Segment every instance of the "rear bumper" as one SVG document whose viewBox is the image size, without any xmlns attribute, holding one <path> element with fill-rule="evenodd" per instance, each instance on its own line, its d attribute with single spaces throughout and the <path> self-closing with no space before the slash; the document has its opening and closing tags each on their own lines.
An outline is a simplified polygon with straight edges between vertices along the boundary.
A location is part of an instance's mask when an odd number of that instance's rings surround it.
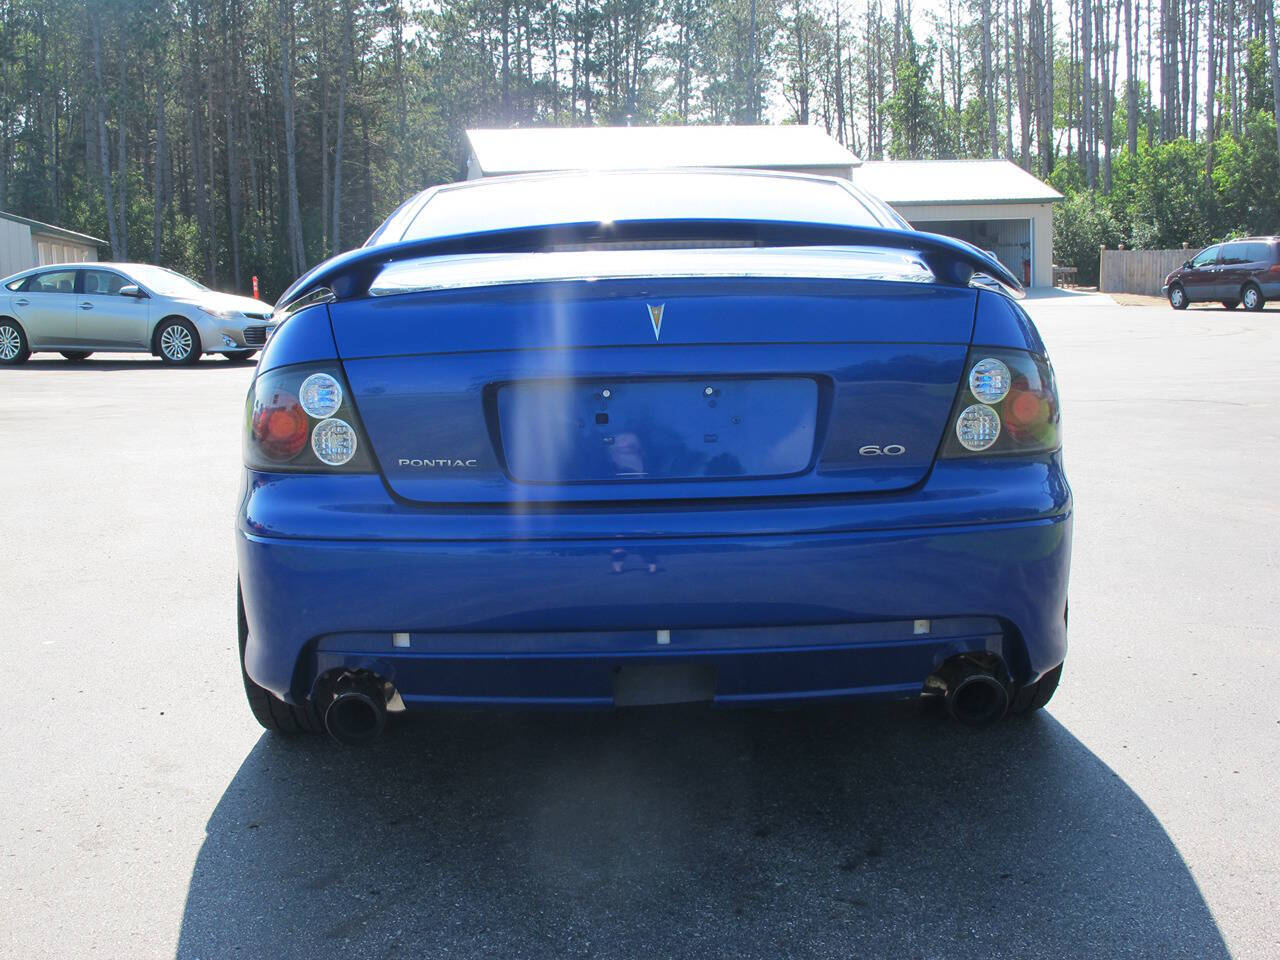
<svg viewBox="0 0 1280 960">
<path fill-rule="evenodd" d="M 609 518 L 510 515 L 500 522 L 525 534 L 486 538 L 500 521 L 467 515 L 473 534 L 461 537 L 458 516 L 437 518 L 441 540 L 425 535 L 424 512 L 388 500 L 380 510 L 335 502 L 326 508 L 304 496 L 310 478 L 249 474 L 237 539 L 248 633 L 245 667 L 255 682 L 294 703 L 309 696 L 318 677 L 330 669 L 369 669 L 393 682 L 408 707 L 440 702 L 593 705 L 612 704 L 619 667 L 699 663 L 714 677 L 714 698 L 721 703 L 919 693 L 927 674 L 955 653 L 984 650 L 1002 657 L 1013 683 L 1026 684 L 1063 661 L 1066 648 L 1065 612 L 1071 539 L 1071 497 L 1056 456 L 1028 475 L 1025 464 L 974 464 L 938 471 L 925 487 L 897 497 L 764 510 L 775 522 L 738 507 L 737 515 L 706 508 L 667 522 L 612 516 L 618 534 L 608 535 Z M 299 536 L 308 524 L 317 531 L 343 531 L 345 538 Z M 409 528 L 420 539 L 396 539 L 388 518 L 398 516 L 399 537 Z M 787 514 L 800 533 L 768 528 Z M 353 516 L 379 537 L 354 537 Z M 408 634 L 409 647 L 395 646 L 394 633 Z M 971 508 L 986 492 L 985 509 Z M 689 532 L 699 522 L 707 535 Z"/>
</svg>

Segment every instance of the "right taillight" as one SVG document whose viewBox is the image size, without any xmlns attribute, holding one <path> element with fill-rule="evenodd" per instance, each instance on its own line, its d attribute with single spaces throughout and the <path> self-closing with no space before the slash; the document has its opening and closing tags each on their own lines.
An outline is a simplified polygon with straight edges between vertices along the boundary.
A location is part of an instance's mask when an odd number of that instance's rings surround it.
<svg viewBox="0 0 1280 960">
<path fill-rule="evenodd" d="M 309 364 L 273 369 L 258 376 L 248 394 L 244 449 L 245 464 L 251 468 L 268 471 L 309 472 L 371 472 L 373 467 L 367 444 L 362 442 L 361 426 L 340 371 L 330 364 L 313 365 Z"/>
<path fill-rule="evenodd" d="M 1060 410 L 1052 368 L 1047 359 L 1023 351 L 976 348 L 970 351 L 961 387 L 951 413 L 940 456 L 950 458 L 1027 454 L 1053 450 L 1060 446 Z"/>
</svg>

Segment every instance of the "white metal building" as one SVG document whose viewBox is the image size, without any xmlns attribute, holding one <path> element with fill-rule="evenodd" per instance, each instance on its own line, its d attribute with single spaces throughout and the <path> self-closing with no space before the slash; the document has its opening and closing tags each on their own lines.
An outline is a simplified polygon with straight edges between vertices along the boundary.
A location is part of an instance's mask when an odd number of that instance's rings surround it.
<svg viewBox="0 0 1280 960">
<path fill-rule="evenodd" d="M 848 178 L 858 159 L 818 127 L 779 125 L 775 126 L 693 126 L 538 128 L 468 130 L 467 178 L 558 170 L 625 169 L 650 169 L 668 167 L 716 167 L 772 169 Z"/>
<path fill-rule="evenodd" d="M 106 246 L 106 242 L 97 238 L 5 212 L 0 211 L 0 276 L 5 276 L 35 266 L 52 263 L 97 261 L 99 246 Z"/>
<path fill-rule="evenodd" d="M 853 182 L 889 203 L 917 229 L 953 236 L 995 253 L 998 259 L 1029 286 L 1051 286 L 1053 258 L 1053 205 L 1063 196 L 1009 160 L 991 160 L 883 161 L 861 163 L 853 172 Z"/>
<path fill-rule="evenodd" d="M 649 169 L 664 167 L 717 167 L 779 170 L 842 177 L 886 201 L 916 228 L 956 237 L 992 252 L 1018 277 L 1031 286 L 1052 286 L 1053 244 L 1053 205 L 1063 196 L 1027 172 L 1007 160 L 861 161 L 819 127 L 782 125 L 776 126 L 711 126 L 534 128 L 468 131 L 467 178 L 558 170 Z"/>
</svg>

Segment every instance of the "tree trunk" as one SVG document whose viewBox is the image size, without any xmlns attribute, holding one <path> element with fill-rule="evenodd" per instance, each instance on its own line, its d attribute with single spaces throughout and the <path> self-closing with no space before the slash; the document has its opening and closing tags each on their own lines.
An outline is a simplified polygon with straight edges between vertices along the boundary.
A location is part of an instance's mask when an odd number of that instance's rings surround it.
<svg viewBox="0 0 1280 960">
<path fill-rule="evenodd" d="M 341 230 L 342 185 L 343 169 L 343 149 L 346 101 L 351 64 L 353 39 L 352 17 L 350 0 L 343 0 L 343 42 L 344 48 L 339 86 L 335 140 L 335 158 L 334 165 L 332 227 L 331 234 L 332 249 L 335 254 L 342 251 L 340 236 Z"/>
<path fill-rule="evenodd" d="M 101 38 L 101 5 L 95 2 L 90 13 L 96 94 L 97 141 L 110 244 L 113 260 L 122 260 L 112 188 L 112 179 L 105 116 L 105 100 L 102 65 Z"/>
<path fill-rule="evenodd" d="M 1274 117 L 1276 122 L 1278 158 L 1280 156 L 1280 55 L 1278 51 L 1276 18 L 1272 16 L 1266 16 L 1266 25 L 1271 73 Z"/>
<path fill-rule="evenodd" d="M 1094 40 L 1093 27 L 1093 0 L 1084 0 L 1081 16 L 1081 46 L 1080 57 L 1082 68 L 1082 114 L 1080 127 L 1082 159 L 1085 164 L 1087 185 L 1091 191 L 1097 186 L 1097 162 L 1094 114 L 1093 79 Z"/>
<path fill-rule="evenodd" d="M 228 215 L 232 263 L 232 274 L 235 291 L 243 291 L 241 267 L 240 234 L 241 205 L 239 168 L 237 150 L 237 127 L 236 123 L 238 94 L 240 87 L 235 54 L 229 45 L 224 65 L 228 80 L 225 95 L 226 159 L 227 165 Z M 234 37 L 238 29 L 235 22 L 240 12 L 233 7 L 229 33 Z"/>
<path fill-rule="evenodd" d="M 286 166 L 286 184 L 288 211 L 288 248 L 294 275 L 301 275 L 306 264 L 302 238 L 301 220 L 297 184 L 297 170 L 294 122 L 294 103 L 292 74 L 294 54 L 294 45 L 290 13 L 290 6 L 294 0 L 280 0 L 280 17 L 282 56 L 282 95 L 284 115 Z"/>
<path fill-rule="evenodd" d="M 992 69 L 991 4 L 990 0 L 982 0 L 980 29 L 981 33 L 981 96 L 986 100 L 988 131 L 989 156 L 996 158 L 999 154 L 998 124 L 995 98 L 995 87 Z"/>
<path fill-rule="evenodd" d="M 156 59 L 155 127 L 156 131 L 155 164 L 153 179 L 153 231 L 152 262 L 157 264 L 161 262 L 164 210 L 166 203 L 165 197 L 166 139 L 165 104 L 165 93 L 164 60 L 162 55 L 158 55 Z"/>
<path fill-rule="evenodd" d="M 1138 117 L 1136 64 L 1137 45 L 1134 30 L 1133 15 L 1134 17 L 1133 0 L 1124 0 L 1125 8 L 1126 82 L 1126 101 L 1128 152 L 1130 156 L 1137 156 L 1137 125 Z"/>
<path fill-rule="evenodd" d="M 127 127 L 127 107 L 129 100 L 127 92 L 127 65 L 128 61 L 127 44 L 128 35 L 127 22 L 122 18 L 120 33 L 118 56 L 119 60 L 120 82 L 118 93 L 118 157 L 117 170 L 120 180 L 118 195 L 118 226 L 120 246 L 118 257 L 123 261 L 128 261 L 128 170 L 126 145 Z"/>
</svg>

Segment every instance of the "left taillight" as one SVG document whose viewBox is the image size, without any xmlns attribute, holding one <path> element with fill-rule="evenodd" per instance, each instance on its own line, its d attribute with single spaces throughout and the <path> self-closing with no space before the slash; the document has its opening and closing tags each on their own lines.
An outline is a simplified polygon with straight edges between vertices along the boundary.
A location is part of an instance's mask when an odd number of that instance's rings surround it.
<svg viewBox="0 0 1280 960">
<path fill-rule="evenodd" d="M 372 472 L 374 468 L 357 414 L 341 371 L 331 364 L 313 365 L 309 364 L 274 369 L 259 375 L 248 392 L 244 436 L 244 461 L 249 468 L 267 471 L 328 473 L 333 472 Z"/>
<path fill-rule="evenodd" d="M 973 348 L 966 362 L 965 375 L 950 417 L 940 456 L 945 459 L 1040 453 L 1057 449 L 1062 444 L 1058 394 L 1052 368 L 1047 359 L 1025 351 Z"/>
</svg>

